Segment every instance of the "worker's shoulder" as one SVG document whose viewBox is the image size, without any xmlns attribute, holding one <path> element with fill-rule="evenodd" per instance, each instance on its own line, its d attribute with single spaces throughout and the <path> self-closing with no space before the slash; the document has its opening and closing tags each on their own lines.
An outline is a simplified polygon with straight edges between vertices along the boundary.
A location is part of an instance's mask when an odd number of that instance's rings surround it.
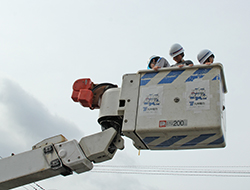
<svg viewBox="0 0 250 190">
<path fill-rule="evenodd" d="M 190 65 L 194 63 L 190 60 L 185 60 L 183 63 L 183 64 L 188 65 Z"/>
<path fill-rule="evenodd" d="M 161 57 L 156 61 L 159 62 L 169 62 L 165 59 L 167 58 Z"/>
</svg>

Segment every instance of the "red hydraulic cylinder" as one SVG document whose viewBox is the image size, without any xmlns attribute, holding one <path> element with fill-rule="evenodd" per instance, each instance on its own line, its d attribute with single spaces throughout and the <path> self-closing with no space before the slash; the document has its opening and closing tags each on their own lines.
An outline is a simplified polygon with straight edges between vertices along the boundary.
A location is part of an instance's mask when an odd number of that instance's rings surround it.
<svg viewBox="0 0 250 190">
<path fill-rule="evenodd" d="M 93 95 L 92 89 L 94 84 L 93 83 L 89 78 L 85 78 L 83 79 L 79 79 L 74 82 L 73 87 L 73 92 L 71 97 L 74 102 L 80 102 L 82 106 L 91 108 L 92 107 Z"/>
</svg>

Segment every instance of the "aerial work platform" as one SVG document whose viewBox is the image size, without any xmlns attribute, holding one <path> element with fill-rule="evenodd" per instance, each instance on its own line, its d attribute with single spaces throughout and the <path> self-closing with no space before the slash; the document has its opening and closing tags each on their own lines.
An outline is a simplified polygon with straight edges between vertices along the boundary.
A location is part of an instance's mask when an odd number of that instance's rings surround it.
<svg viewBox="0 0 250 190">
<path fill-rule="evenodd" d="M 224 95 L 227 91 L 223 69 L 222 65 L 218 63 L 210 65 L 197 65 L 190 67 L 176 68 L 170 67 L 160 69 L 157 73 L 153 70 L 144 70 L 140 71 L 136 74 L 128 74 L 123 76 L 123 83 L 121 88 L 120 101 L 118 112 L 123 115 L 122 133 L 132 139 L 136 148 L 143 149 L 159 150 L 209 148 L 214 148 L 225 147 L 225 134 L 226 130 L 225 119 L 225 106 Z"/>
<path fill-rule="evenodd" d="M 226 146 L 225 139 L 226 132 L 225 103 L 224 95 L 227 91 L 222 64 L 217 63 L 210 65 L 196 65 L 191 67 L 187 66 L 182 68 L 174 67 L 163 68 L 158 71 L 150 70 L 142 70 L 137 73 L 124 75 L 121 89 L 116 85 L 108 83 L 95 84 L 89 79 L 79 79 L 74 83 L 72 97 L 73 101 L 78 102 L 83 106 L 91 109 L 100 109 L 98 121 L 102 127 L 102 131 L 82 138 L 79 142 L 75 140 L 68 141 L 64 136 L 60 135 L 45 139 L 32 147 L 32 150 L 8 157 L 0 160 L 0 169 L 5 172 L 0 172 L 0 190 L 6 190 L 58 175 L 71 175 L 73 171 L 79 174 L 93 169 L 93 163 L 99 163 L 112 159 L 118 149 L 122 150 L 124 147 L 124 141 L 122 137 L 124 135 L 132 139 L 137 149 L 162 150 L 196 149 L 203 148 L 222 148 Z"/>
</svg>

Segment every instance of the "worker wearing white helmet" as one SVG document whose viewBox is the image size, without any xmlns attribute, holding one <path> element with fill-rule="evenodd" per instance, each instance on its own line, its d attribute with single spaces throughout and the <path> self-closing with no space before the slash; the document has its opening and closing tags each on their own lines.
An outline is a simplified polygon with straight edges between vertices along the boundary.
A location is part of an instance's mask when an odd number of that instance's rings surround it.
<svg viewBox="0 0 250 190">
<path fill-rule="evenodd" d="M 166 67 L 170 67 L 170 65 L 167 60 L 163 57 L 158 56 L 154 55 L 152 56 L 148 59 L 147 66 L 148 64 L 148 69 L 154 69 L 156 72 L 159 68 Z"/>
<path fill-rule="evenodd" d="M 173 56 L 173 59 L 176 63 L 170 67 L 175 67 L 177 66 L 181 68 L 182 67 L 186 65 L 191 66 L 193 66 L 193 62 L 190 60 L 185 60 L 183 59 L 184 55 L 184 51 L 183 47 L 179 44 L 175 43 L 177 44 L 173 44 L 170 49 L 169 53 L 172 58 Z"/>
<path fill-rule="evenodd" d="M 197 58 L 200 63 L 200 64 L 204 64 L 209 65 L 213 63 L 215 57 L 213 53 L 209 50 L 207 49 L 205 49 L 201 51 L 197 56 Z"/>
</svg>

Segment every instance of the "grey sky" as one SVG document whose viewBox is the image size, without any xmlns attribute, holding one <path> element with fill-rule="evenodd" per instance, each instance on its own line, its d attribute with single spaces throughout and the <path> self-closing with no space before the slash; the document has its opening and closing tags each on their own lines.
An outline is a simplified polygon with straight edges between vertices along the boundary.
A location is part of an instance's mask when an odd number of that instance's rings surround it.
<svg viewBox="0 0 250 190">
<path fill-rule="evenodd" d="M 250 30 L 249 24 L 250 14 L 248 10 L 250 3 L 246 0 L 235 1 L 227 0 L 182 0 L 176 1 L 158 0 L 154 1 L 146 0 L 109 0 L 105 1 L 97 0 L 73 1 L 57 0 L 49 1 L 13 0 L 9 1 L 3 0 L 0 7 L 0 61 L 1 65 L 0 92 L 0 156 L 4 157 L 13 152 L 21 152 L 29 149 L 39 141 L 56 134 L 63 134 L 66 138 L 79 140 L 82 136 L 92 134 L 100 131 L 100 127 L 97 122 L 98 110 L 91 111 L 75 103 L 70 99 L 73 82 L 79 78 L 89 77 L 95 82 L 109 82 L 121 85 L 123 74 L 136 72 L 146 68 L 147 59 L 154 54 L 162 55 L 172 64 L 174 63 L 168 53 L 171 45 L 175 43 L 181 43 L 185 50 L 185 58 L 190 59 L 198 65 L 196 57 L 200 50 L 206 48 L 211 49 L 215 54 L 215 61 L 224 64 L 228 91 L 226 98 L 227 122 L 227 147 L 223 149 L 203 150 L 159 151 L 142 151 L 139 157 L 130 139 L 125 138 L 126 148 L 122 151 L 118 151 L 113 160 L 103 163 L 110 165 L 207 166 L 224 166 L 249 165 L 249 135 L 250 131 L 248 117 L 250 104 L 247 99 L 249 92 L 248 86 L 250 65 L 247 63 L 250 40 L 249 36 Z M 161 176 L 141 175 L 101 174 L 88 172 L 80 175 L 75 174 L 67 177 L 61 176 L 39 182 L 46 189 L 108 189 L 112 188 L 121 190 L 131 188 L 140 190 L 153 189 L 239 189 L 249 189 L 250 183 L 249 178 Z"/>
<path fill-rule="evenodd" d="M 39 141 L 45 138 L 53 136 L 58 134 L 62 134 L 70 138 L 81 137 L 84 133 L 79 130 L 74 123 L 71 123 L 60 117 L 56 115 L 52 115 L 43 104 L 38 101 L 28 93 L 23 90 L 19 85 L 10 80 L 6 79 L 2 79 L 1 84 L 0 101 L 2 113 L 1 114 L 1 126 L 0 128 L 2 132 L 1 145 L 1 150 L 5 150 L 5 152 L 1 152 L 1 156 L 6 156 L 11 153 L 16 151 L 20 152 L 20 150 L 24 151 L 25 149 L 29 148 L 35 144 Z M 6 148 L 6 144 L 8 144 L 9 148 Z M 30 143 L 34 143 L 33 145 Z"/>
</svg>

